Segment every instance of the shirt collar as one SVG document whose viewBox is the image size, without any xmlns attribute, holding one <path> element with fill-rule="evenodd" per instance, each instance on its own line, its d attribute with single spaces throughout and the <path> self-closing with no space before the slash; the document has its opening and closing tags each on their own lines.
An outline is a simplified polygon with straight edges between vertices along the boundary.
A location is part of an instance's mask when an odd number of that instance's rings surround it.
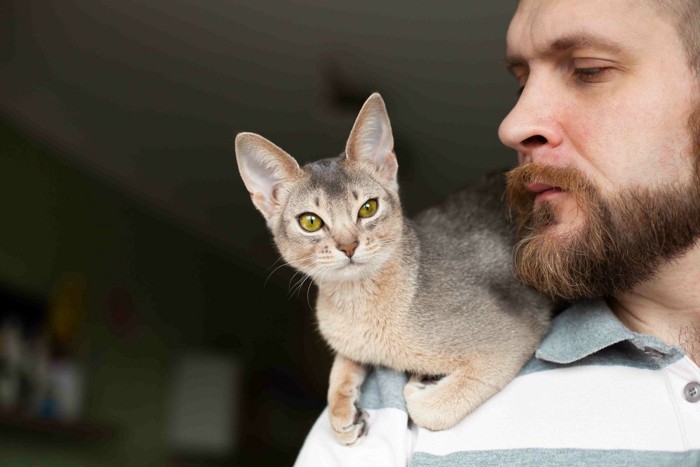
<svg viewBox="0 0 700 467">
<path fill-rule="evenodd" d="M 626 328 L 616 317 L 605 302 L 601 300 L 581 302 L 572 305 L 555 318 L 549 333 L 544 339 L 536 353 L 537 359 L 560 364 L 569 364 L 584 358 L 619 342 L 628 341 L 641 350 L 647 352 L 652 350 L 666 356 L 677 354 L 681 349 L 666 344 L 652 336 L 635 333 Z"/>
</svg>

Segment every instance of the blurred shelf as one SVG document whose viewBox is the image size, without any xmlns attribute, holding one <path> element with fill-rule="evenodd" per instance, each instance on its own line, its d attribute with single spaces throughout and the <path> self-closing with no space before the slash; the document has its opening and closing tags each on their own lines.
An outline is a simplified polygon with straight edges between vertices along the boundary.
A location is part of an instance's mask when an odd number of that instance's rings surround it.
<svg viewBox="0 0 700 467">
<path fill-rule="evenodd" d="M 112 427 L 108 425 L 87 420 L 81 420 L 69 421 L 50 419 L 43 419 L 26 413 L 15 411 L 8 411 L 0 410 L 0 428 L 4 431 L 11 430 L 42 435 L 49 435 L 58 436 L 81 441 L 99 441 L 108 440 L 114 438 L 116 434 L 116 430 Z"/>
</svg>

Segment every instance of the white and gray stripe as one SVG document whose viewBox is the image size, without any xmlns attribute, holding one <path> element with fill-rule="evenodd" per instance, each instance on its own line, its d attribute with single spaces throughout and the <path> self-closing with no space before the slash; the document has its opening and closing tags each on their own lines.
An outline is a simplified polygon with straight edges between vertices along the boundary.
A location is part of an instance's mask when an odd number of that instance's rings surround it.
<svg viewBox="0 0 700 467">
<path fill-rule="evenodd" d="M 359 446 L 341 447 L 332 438 L 326 412 L 321 416 L 309 435 L 297 461 L 298 466 L 334 465 L 489 466 L 496 465 L 529 466 L 633 466 L 700 466 L 700 403 L 687 400 L 683 390 L 689 383 L 700 382 L 700 368 L 679 349 L 649 336 L 631 332 L 620 323 L 603 302 L 574 305 L 558 316 L 536 354 L 513 382 L 451 430 L 434 432 L 409 425 L 402 393 L 406 375 L 376 368 L 363 385 L 362 405 L 370 412 L 369 433 Z"/>
</svg>

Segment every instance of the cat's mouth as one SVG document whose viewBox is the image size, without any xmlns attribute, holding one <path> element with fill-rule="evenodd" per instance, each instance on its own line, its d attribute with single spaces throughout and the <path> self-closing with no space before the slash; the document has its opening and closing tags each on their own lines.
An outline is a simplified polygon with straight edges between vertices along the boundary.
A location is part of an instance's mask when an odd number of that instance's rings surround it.
<svg viewBox="0 0 700 467">
<path fill-rule="evenodd" d="M 346 258 L 345 261 L 336 262 L 332 269 L 332 274 L 335 274 L 337 278 L 341 279 L 352 280 L 356 278 L 358 274 L 364 274 L 367 262 L 358 261 L 353 258 Z"/>
<path fill-rule="evenodd" d="M 350 270 L 352 270 L 363 267 L 366 263 L 366 261 L 359 261 L 354 257 L 350 257 L 352 258 L 347 258 L 347 259 L 344 263 L 339 266 L 339 269 Z"/>
</svg>

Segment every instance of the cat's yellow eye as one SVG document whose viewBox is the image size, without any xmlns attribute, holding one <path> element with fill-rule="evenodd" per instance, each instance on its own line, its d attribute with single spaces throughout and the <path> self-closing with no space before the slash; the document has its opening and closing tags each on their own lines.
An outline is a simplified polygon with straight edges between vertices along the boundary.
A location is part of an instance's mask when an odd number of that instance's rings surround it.
<svg viewBox="0 0 700 467">
<path fill-rule="evenodd" d="M 305 230 L 309 232 L 314 232 L 319 230 L 324 224 L 320 217 L 313 213 L 308 212 L 299 216 L 298 221 L 300 226 Z"/>
<path fill-rule="evenodd" d="M 359 218 L 368 218 L 373 216 L 376 212 L 378 207 L 378 203 L 377 199 L 370 199 L 363 204 L 358 213 Z"/>
</svg>

